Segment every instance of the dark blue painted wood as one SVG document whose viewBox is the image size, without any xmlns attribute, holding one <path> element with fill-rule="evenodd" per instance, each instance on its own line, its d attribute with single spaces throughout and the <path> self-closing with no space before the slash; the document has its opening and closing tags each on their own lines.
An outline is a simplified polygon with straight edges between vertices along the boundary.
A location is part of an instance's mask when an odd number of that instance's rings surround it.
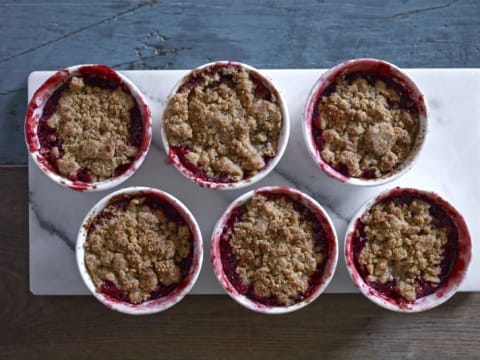
<svg viewBox="0 0 480 360">
<path fill-rule="evenodd" d="M 235 59 L 262 68 L 296 68 L 329 67 L 347 58 L 368 56 L 382 58 L 404 67 L 480 67 L 480 2 L 475 0 L 405 1 L 387 0 L 341 1 L 272 0 L 268 1 L 102 1 L 15 1 L 3 0 L 0 4 L 0 31 L 2 43 L 0 50 L 0 164 L 24 164 L 27 158 L 23 137 L 23 120 L 26 104 L 26 78 L 32 70 L 51 70 L 80 63 L 103 63 L 119 69 L 146 69 L 189 68 L 217 59 Z"/>
</svg>

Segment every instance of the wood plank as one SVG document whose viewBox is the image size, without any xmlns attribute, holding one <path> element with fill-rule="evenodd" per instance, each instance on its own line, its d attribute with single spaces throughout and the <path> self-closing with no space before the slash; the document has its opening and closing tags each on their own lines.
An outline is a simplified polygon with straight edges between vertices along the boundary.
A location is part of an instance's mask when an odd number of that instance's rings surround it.
<svg viewBox="0 0 480 360">
<path fill-rule="evenodd" d="M 216 59 L 235 59 L 262 68 L 290 68 L 329 67 L 345 59 L 368 56 L 383 58 L 404 67 L 474 67 L 480 65 L 480 3 L 476 1 L 426 0 L 421 2 L 388 0 L 336 1 L 332 0 L 316 1 L 304 0 L 258 1 L 189 0 L 180 2 L 148 0 L 124 1 L 97 1 L 5 0 L 0 3 L 0 28 L 3 40 L 0 55 L 0 164 L 26 163 L 26 151 L 23 141 L 23 121 L 26 97 L 26 78 L 32 70 L 52 70 L 80 63 L 104 63 L 119 69 L 191 68 Z"/>
<path fill-rule="evenodd" d="M 295 313 L 281 316 L 265 316 L 245 310 L 227 296 L 189 296 L 169 311 L 152 316 L 132 317 L 112 312 L 90 297 L 35 297 L 28 292 L 27 250 L 28 228 L 27 215 L 28 199 L 26 167 L 0 167 L 0 197 L 3 201 L 0 210 L 0 290 L 0 358 L 46 358 L 50 359 L 81 358 L 164 358 L 181 359 L 196 356 L 201 358 L 262 359 L 314 358 L 405 359 L 479 358 L 480 350 L 480 294 L 459 294 L 439 308 L 422 314 L 404 315 L 389 312 L 372 304 L 361 295 L 323 295 L 312 305 Z"/>
</svg>

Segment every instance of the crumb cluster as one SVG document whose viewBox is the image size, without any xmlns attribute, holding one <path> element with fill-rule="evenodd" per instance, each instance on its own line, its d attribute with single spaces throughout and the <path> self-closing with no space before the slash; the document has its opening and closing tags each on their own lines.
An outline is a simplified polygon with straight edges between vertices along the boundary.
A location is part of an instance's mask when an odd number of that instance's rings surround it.
<svg viewBox="0 0 480 360">
<path fill-rule="evenodd" d="M 393 281 L 401 295 L 408 301 L 413 301 L 417 298 L 416 289 L 419 280 L 436 285 L 440 284 L 441 264 L 444 256 L 442 247 L 448 242 L 448 228 L 435 226 L 430 210 L 430 204 L 422 200 L 417 199 L 408 204 L 404 203 L 398 204 L 392 201 L 375 205 L 360 219 L 364 225 L 364 233 L 366 242 L 358 258 L 358 263 L 367 270 L 368 276 L 366 280 L 370 282 L 378 282 L 382 284 Z"/>
<path fill-rule="evenodd" d="M 419 126 L 419 116 L 408 109 L 400 106 L 402 93 L 382 80 L 369 81 L 360 75 L 350 81 L 343 77 L 335 82 L 333 92 L 321 98 L 318 104 L 320 137 L 320 156 L 329 164 L 346 175 L 353 177 L 359 177 L 378 178 L 392 171 L 408 158 L 413 149 Z"/>
<path fill-rule="evenodd" d="M 275 297 L 281 305 L 292 305 L 299 296 L 307 290 L 310 278 L 325 260 L 325 255 L 315 240 L 315 222 L 307 217 L 307 209 L 297 210 L 291 201 L 284 197 L 271 198 L 261 195 L 256 195 L 244 205 L 245 212 L 239 220 L 235 222 L 231 231 L 230 243 L 232 250 L 238 261 L 236 272 L 244 285 L 253 286 L 254 294 L 264 298 Z"/>
<path fill-rule="evenodd" d="M 85 244 L 85 263 L 96 288 L 100 289 L 105 281 L 113 282 L 121 291 L 127 294 L 130 302 L 134 304 L 138 304 L 149 299 L 152 293 L 160 286 L 166 287 L 176 284 L 180 284 L 184 277 L 181 268 L 178 264 L 189 256 L 191 249 L 192 235 L 188 226 L 177 221 L 172 221 L 163 210 L 147 205 L 145 197 L 138 197 L 130 200 L 125 207 L 114 203 L 109 205 L 99 214 L 89 230 Z"/>
<path fill-rule="evenodd" d="M 276 155 L 283 120 L 280 106 L 276 94 L 270 90 L 265 94 L 266 87 L 253 79 L 249 72 L 237 66 L 223 66 L 219 67 L 196 70 L 186 79 L 196 79 L 192 86 L 182 86 L 169 101 L 163 116 L 163 124 L 170 146 L 179 146 L 188 150 L 185 161 L 204 172 L 208 178 L 219 179 L 223 182 L 236 182 L 244 178 L 252 176 L 265 167 L 266 160 Z"/>
<path fill-rule="evenodd" d="M 60 174 L 75 180 L 80 170 L 85 171 L 92 181 L 101 181 L 113 177 L 117 167 L 131 163 L 139 151 L 138 147 L 130 144 L 131 109 L 135 106 L 135 102 L 131 95 L 119 88 L 114 90 L 86 85 L 81 77 L 73 77 L 70 81 L 67 88 L 62 92 L 55 111 L 47 121 L 47 126 L 51 129 L 55 129 L 57 135 L 50 135 L 48 141 L 52 144 L 47 157 L 57 164 Z"/>
</svg>

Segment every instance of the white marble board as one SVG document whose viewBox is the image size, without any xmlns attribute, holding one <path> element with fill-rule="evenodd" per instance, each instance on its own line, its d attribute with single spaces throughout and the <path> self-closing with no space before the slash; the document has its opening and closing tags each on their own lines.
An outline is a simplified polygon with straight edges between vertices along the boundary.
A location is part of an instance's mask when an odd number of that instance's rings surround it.
<svg viewBox="0 0 480 360">
<path fill-rule="evenodd" d="M 224 293 L 214 277 L 210 264 L 208 247 L 213 226 L 222 212 L 233 199 L 252 188 L 267 185 L 285 185 L 297 188 L 311 195 L 325 207 L 332 218 L 338 234 L 341 249 L 337 270 L 327 292 L 332 293 L 347 293 L 356 291 L 347 273 L 343 257 L 343 240 L 347 223 L 363 202 L 385 189 L 398 185 L 433 190 L 452 202 L 465 217 L 471 232 L 473 243 L 473 258 L 466 280 L 461 287 L 461 291 L 480 291 L 480 219 L 477 207 L 480 203 L 480 145 L 480 69 L 406 69 L 407 73 L 413 78 L 424 93 L 430 110 L 430 129 L 425 146 L 414 168 L 397 181 L 378 187 L 360 188 L 338 183 L 322 174 L 307 153 L 301 130 L 301 118 L 306 97 L 314 82 L 326 70 L 318 69 L 299 70 L 263 70 L 264 74 L 272 79 L 286 99 L 291 119 L 291 134 L 287 150 L 275 170 L 260 182 L 248 188 L 235 191 L 221 191 L 201 188 L 186 179 L 168 162 L 160 140 L 159 121 L 168 93 L 174 85 L 187 71 L 177 70 L 123 71 L 146 96 L 152 111 L 154 127 L 152 146 L 144 163 L 137 173 L 121 186 L 144 185 L 160 188 L 176 196 L 188 206 L 196 217 L 201 227 L 206 251 L 202 271 L 192 294 L 215 294 Z M 74 256 L 74 244 L 80 223 L 91 206 L 108 192 L 81 193 L 63 188 L 49 180 L 29 158 L 29 229 L 30 251 L 30 290 L 36 295 L 79 295 L 88 293 L 78 273 Z M 32 72 L 28 80 L 28 99 L 52 72 Z"/>
</svg>

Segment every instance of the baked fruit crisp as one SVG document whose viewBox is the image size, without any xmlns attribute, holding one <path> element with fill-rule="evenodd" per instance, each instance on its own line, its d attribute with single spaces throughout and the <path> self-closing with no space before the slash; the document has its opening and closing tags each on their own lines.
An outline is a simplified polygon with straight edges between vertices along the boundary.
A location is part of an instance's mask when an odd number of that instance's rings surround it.
<svg viewBox="0 0 480 360">
<path fill-rule="evenodd" d="M 362 71 L 356 71 L 340 76 L 323 91 L 314 110 L 312 128 L 315 143 L 323 160 L 337 171 L 348 177 L 361 178 L 379 178 L 392 172 L 408 159 L 413 152 L 415 144 L 419 131 L 419 111 L 411 95 L 392 77 L 386 75 Z"/>
<path fill-rule="evenodd" d="M 127 88 L 118 81 L 106 77 L 102 78 L 97 75 L 86 72 L 74 76 L 56 90 L 46 103 L 38 127 L 38 136 L 40 144 L 40 153 L 58 173 L 71 180 L 88 183 L 102 181 L 119 175 L 126 171 L 134 160 L 139 152 L 143 137 L 143 123 L 139 107 Z"/>
<path fill-rule="evenodd" d="M 217 63 L 206 67 L 195 70 L 184 79 L 182 84 L 170 99 L 163 116 L 163 125 L 171 152 L 178 157 L 181 164 L 196 176 L 204 180 L 221 183 L 232 183 L 251 177 L 263 169 L 271 158 L 277 154 L 283 121 L 278 93 L 265 82 L 259 75 L 235 63 Z"/>
<path fill-rule="evenodd" d="M 313 212 L 299 202 L 284 194 L 258 193 L 242 205 L 234 210 L 224 228 L 219 244 L 223 270 L 232 286 L 240 293 L 258 303 L 270 306 L 288 306 L 299 302 L 310 296 L 322 278 L 329 251 L 328 239 L 323 226 Z"/>
<path fill-rule="evenodd" d="M 458 230 L 450 216 L 439 206 L 430 200 L 425 195 L 411 193 L 405 192 L 388 197 L 375 204 L 364 214 L 356 225 L 353 242 L 353 256 L 355 265 L 362 278 L 372 287 L 387 297 L 398 301 L 413 302 L 417 299 L 433 293 L 448 280 L 456 261 L 458 250 Z"/>
<path fill-rule="evenodd" d="M 192 264 L 193 256 L 192 233 L 184 219 L 176 209 L 154 195 L 148 193 L 137 195 L 122 194 L 112 198 L 107 206 L 90 222 L 85 245 L 85 265 L 97 290 L 117 300 L 134 304 L 166 296 L 180 286 L 187 275 Z"/>
</svg>

